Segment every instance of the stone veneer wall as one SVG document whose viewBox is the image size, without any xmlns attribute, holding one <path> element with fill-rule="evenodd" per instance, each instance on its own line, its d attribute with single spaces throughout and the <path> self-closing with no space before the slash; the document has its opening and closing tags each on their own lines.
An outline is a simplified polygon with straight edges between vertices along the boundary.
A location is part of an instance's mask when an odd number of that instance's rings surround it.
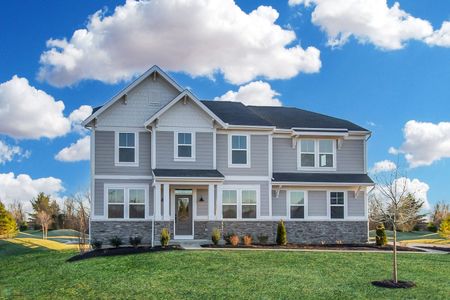
<svg viewBox="0 0 450 300">
<path fill-rule="evenodd" d="M 91 239 L 96 239 L 102 241 L 104 245 L 108 245 L 111 243 L 109 241 L 112 237 L 117 236 L 121 238 L 123 244 L 129 244 L 129 237 L 133 235 L 138 235 L 142 237 L 142 244 L 151 244 L 152 225 L 152 221 L 91 221 L 90 228 L 90 235 Z"/>
</svg>

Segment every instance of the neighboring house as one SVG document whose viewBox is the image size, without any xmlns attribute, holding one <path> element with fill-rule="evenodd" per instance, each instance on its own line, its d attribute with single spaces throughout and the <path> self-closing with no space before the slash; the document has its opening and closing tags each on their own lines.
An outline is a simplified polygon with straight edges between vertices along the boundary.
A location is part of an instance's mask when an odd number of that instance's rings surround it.
<svg viewBox="0 0 450 300">
<path fill-rule="evenodd" d="M 158 242 L 162 227 L 168 227 L 173 239 L 209 239 L 213 228 L 240 234 L 264 235 L 273 241 L 276 235 L 276 225 L 281 218 L 286 222 L 288 241 L 302 243 L 368 242 L 368 217 L 367 188 L 374 184 L 367 174 L 367 141 L 371 132 L 348 121 L 295 108 L 246 106 L 238 102 L 201 101 L 188 90 L 182 88 L 158 67 L 154 66 L 85 120 L 83 125 L 91 129 L 91 159 L 92 205 L 90 226 L 91 237 L 105 241 L 114 236 L 120 236 L 126 243 L 130 235 L 141 235 L 144 243 Z"/>
</svg>

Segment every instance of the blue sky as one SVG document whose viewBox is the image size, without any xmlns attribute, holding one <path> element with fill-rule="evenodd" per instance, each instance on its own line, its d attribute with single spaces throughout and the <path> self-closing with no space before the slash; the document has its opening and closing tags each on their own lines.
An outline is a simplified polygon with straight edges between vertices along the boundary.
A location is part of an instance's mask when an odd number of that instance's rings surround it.
<svg viewBox="0 0 450 300">
<path fill-rule="evenodd" d="M 373 134 L 369 142 L 369 168 L 379 161 L 388 160 L 397 161 L 397 156 L 387 152 L 390 147 L 402 150 L 398 156 L 402 165 L 407 168 L 408 177 L 429 185 L 428 200 L 431 204 L 442 200 L 449 201 L 450 163 L 450 114 L 450 29 L 441 36 L 440 42 L 430 41 L 426 24 L 416 24 L 415 33 L 400 34 L 400 46 L 383 42 L 387 39 L 384 35 L 392 28 L 370 28 L 365 32 L 356 22 L 344 28 L 351 36 L 334 48 L 328 44 L 331 39 L 329 30 L 345 26 L 337 20 L 330 20 L 321 12 L 330 10 L 326 0 L 313 1 L 307 8 L 304 4 L 290 5 L 286 1 L 237 1 L 228 5 L 236 5 L 247 15 L 262 5 L 272 7 L 279 15 L 271 26 L 279 25 L 281 30 L 295 33 L 295 38 L 282 47 L 288 48 L 299 45 L 304 49 L 313 47 L 320 51 L 321 68 L 305 74 L 300 66 L 293 74 L 271 79 L 264 73 L 257 74 L 248 80 L 230 80 L 230 74 L 219 69 L 207 76 L 200 76 L 189 65 L 169 74 L 183 86 L 188 87 L 201 99 L 214 99 L 248 84 L 260 80 L 268 84 L 278 95 L 273 96 L 287 106 L 294 106 L 350 120 L 371 130 Z M 106 16 L 113 16 L 115 7 L 124 5 L 123 1 L 11 1 L 3 4 L 0 14 L 0 84 L 10 81 L 14 75 L 28 80 L 28 85 L 64 102 L 64 118 L 82 105 L 99 106 L 129 83 L 129 79 L 111 83 L 68 72 L 54 72 L 57 79 L 38 78 L 39 69 L 52 64 L 40 62 L 41 55 L 50 49 L 45 43 L 50 39 L 70 39 L 75 30 L 85 28 L 89 23 L 89 16 L 101 9 Z M 0 197 L 10 201 L 14 198 L 23 201 L 30 195 L 20 196 L 13 191 L 21 191 L 17 186 L 31 184 L 33 193 L 43 185 L 43 189 L 60 197 L 88 188 L 89 183 L 89 162 L 85 160 L 73 162 L 55 160 L 56 153 L 85 136 L 74 130 L 59 130 L 60 134 L 54 137 L 23 138 L 12 132 L 11 128 L 29 120 L 29 118 L 9 120 L 4 119 L 0 121 L 0 141 L 11 151 L 15 147 L 21 148 L 8 157 L 0 155 L 0 188 Z M 421 0 L 413 1 L 399 0 L 400 9 L 409 16 L 426 21 L 435 33 L 443 23 L 450 20 L 450 2 L 445 0 Z M 165 57 L 150 55 L 141 59 L 143 68 L 156 64 L 165 65 Z M 270 52 L 259 63 L 269 65 L 274 73 L 290 68 L 288 64 L 271 64 Z M 61 84 L 58 80 L 66 76 L 75 76 L 73 82 Z M 372 15 L 373 20 L 384 20 L 383 9 Z M 2 99 L 0 87 L 0 115 L 9 100 Z M 393 9 L 394 1 L 381 2 L 382 8 Z M 17 179 L 18 174 L 27 174 L 31 179 Z M 343 21 L 358 17 L 342 14 Z M 143 36 L 151 43 L 158 43 L 158 40 Z M 402 20 L 387 24 L 402 26 Z M 186 60 L 193 59 L 192 55 L 208 55 L 194 52 Z M 58 181 L 37 181 L 51 177 Z M 276 34 L 271 32 L 268 37 L 275 40 Z M 414 156 L 406 161 L 405 154 Z M 427 162 L 417 162 L 419 156 Z M 367 8 L 371 5 L 372 0 L 367 0 Z M 172 18 L 162 13 L 161 18 Z M 415 120 L 406 128 L 407 121 Z M 211 49 L 212 60 L 216 52 Z M 13 171 L 14 176 L 4 176 Z M 20 96 L 13 101 L 22 101 Z M 270 30 L 262 26 L 261 31 Z"/>
</svg>

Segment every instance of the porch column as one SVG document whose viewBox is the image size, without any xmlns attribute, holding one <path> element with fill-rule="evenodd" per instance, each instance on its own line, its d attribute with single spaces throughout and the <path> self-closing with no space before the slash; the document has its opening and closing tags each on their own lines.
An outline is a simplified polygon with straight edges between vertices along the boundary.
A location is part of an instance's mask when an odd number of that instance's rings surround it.
<svg viewBox="0 0 450 300">
<path fill-rule="evenodd" d="M 214 220 L 215 218 L 215 207 L 214 203 L 215 203 L 214 193 L 214 189 L 215 185 L 213 184 L 209 184 L 208 187 L 208 219 L 210 220 Z"/>
<path fill-rule="evenodd" d="M 159 183 L 155 183 L 154 190 L 154 216 L 155 220 L 161 220 L 161 184 Z"/>
<path fill-rule="evenodd" d="M 166 184 L 163 185 L 163 199 L 164 207 L 163 211 L 164 215 L 164 220 L 168 221 L 170 218 L 170 211 L 169 206 L 170 196 L 169 187 L 170 185 L 166 183 Z"/>
<path fill-rule="evenodd" d="M 222 220 L 222 192 L 220 186 L 218 186 L 217 193 L 217 199 L 216 216 L 216 220 Z"/>
</svg>

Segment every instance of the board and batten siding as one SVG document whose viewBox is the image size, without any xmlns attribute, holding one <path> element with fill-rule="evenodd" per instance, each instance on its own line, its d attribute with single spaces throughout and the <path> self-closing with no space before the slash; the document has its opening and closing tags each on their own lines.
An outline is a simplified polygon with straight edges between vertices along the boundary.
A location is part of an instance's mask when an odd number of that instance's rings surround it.
<svg viewBox="0 0 450 300">
<path fill-rule="evenodd" d="M 228 165 L 228 134 L 217 134 L 216 140 L 217 148 L 216 146 L 217 164 L 217 169 L 226 176 L 228 175 L 247 176 L 269 176 L 268 171 L 269 154 L 268 151 L 268 142 L 269 138 L 268 135 L 250 135 L 250 167 L 235 167 L 229 168 Z"/>
<path fill-rule="evenodd" d="M 242 185 L 246 186 L 253 185 L 259 185 L 260 187 L 260 215 L 261 217 L 265 217 L 269 216 L 270 210 L 269 188 L 270 182 L 266 181 L 224 181 L 223 186 L 231 185 L 237 187 Z"/>
<path fill-rule="evenodd" d="M 125 104 L 123 100 L 119 100 L 112 105 L 97 117 L 97 126 L 106 127 L 116 126 L 133 127 L 142 127 L 144 123 L 148 119 L 179 94 L 178 90 L 176 89 L 161 76 L 157 76 L 155 81 L 151 75 L 130 91 L 127 96 L 127 103 Z"/>
<path fill-rule="evenodd" d="M 196 132 L 195 135 L 196 150 L 195 161 L 174 161 L 174 131 L 156 131 L 156 168 L 161 169 L 213 169 L 213 132 Z"/>
<path fill-rule="evenodd" d="M 272 216 L 275 217 L 286 217 L 287 215 L 287 191 L 285 190 L 280 190 L 277 198 L 277 191 L 273 190 L 272 193 Z"/>
<path fill-rule="evenodd" d="M 350 217 L 364 217 L 365 215 L 365 205 L 364 192 L 359 192 L 357 197 L 355 199 L 355 192 L 353 191 L 348 191 L 347 196 L 347 216 Z"/>
<path fill-rule="evenodd" d="M 364 140 L 344 140 L 340 149 L 337 149 L 336 154 L 336 172 L 341 173 L 364 173 Z M 289 138 L 279 138 L 273 137 L 273 172 L 304 172 L 297 169 L 297 148 L 292 148 L 292 140 Z"/>
<path fill-rule="evenodd" d="M 95 175 L 131 175 L 148 176 L 152 175 L 151 166 L 151 137 L 149 132 L 139 132 L 139 165 L 131 167 L 129 166 L 115 166 L 115 131 L 95 131 Z"/>
<path fill-rule="evenodd" d="M 94 217 L 104 217 L 104 210 L 106 203 L 104 192 L 104 184 L 115 184 L 119 185 L 121 184 L 125 185 L 130 184 L 148 184 L 149 196 L 148 211 L 150 216 L 154 215 L 153 214 L 153 189 L 151 180 L 129 180 L 107 179 L 96 179 L 95 182 L 95 190 L 94 188 L 95 193 L 93 209 L 94 209 L 94 214 L 93 212 Z"/>
<path fill-rule="evenodd" d="M 327 215 L 328 209 L 327 196 L 327 192 L 325 191 L 308 191 L 308 216 L 313 217 L 326 217 Z"/>
</svg>

